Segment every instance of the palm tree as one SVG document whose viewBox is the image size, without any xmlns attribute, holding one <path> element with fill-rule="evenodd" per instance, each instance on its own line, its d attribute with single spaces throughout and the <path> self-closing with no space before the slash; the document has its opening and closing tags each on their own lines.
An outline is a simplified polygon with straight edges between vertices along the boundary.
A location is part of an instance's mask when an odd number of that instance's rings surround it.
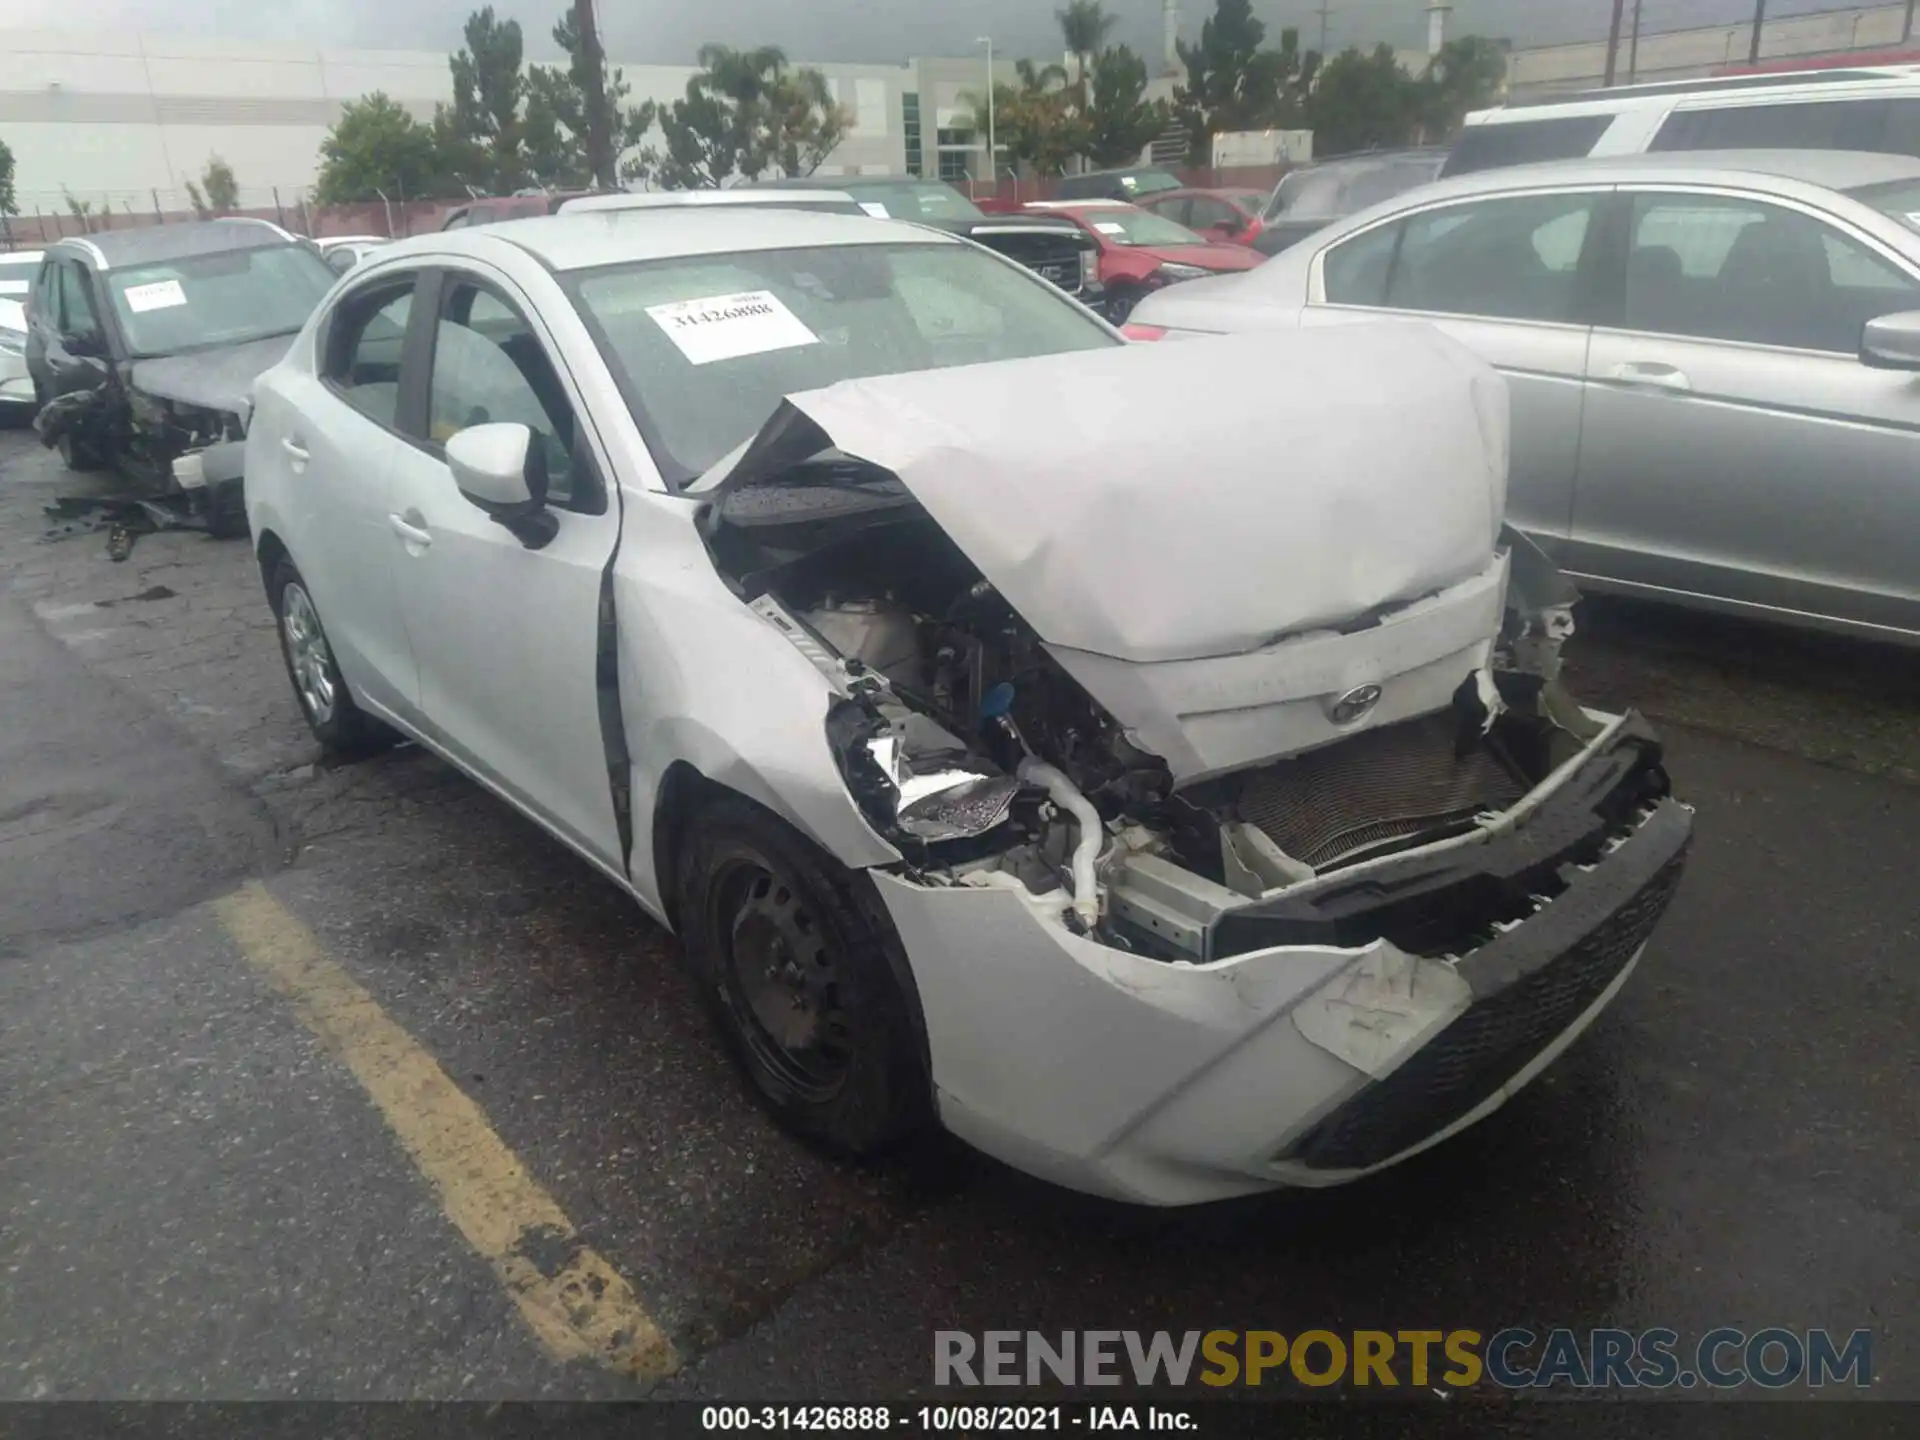
<svg viewBox="0 0 1920 1440">
<path fill-rule="evenodd" d="M 1077 99 L 1081 109 L 1086 107 L 1088 79 L 1093 56 L 1099 51 L 1117 23 L 1117 17 L 1107 14 L 1099 0 L 1071 0 L 1066 7 L 1055 12 L 1067 50 L 1075 57 Z"/>
</svg>

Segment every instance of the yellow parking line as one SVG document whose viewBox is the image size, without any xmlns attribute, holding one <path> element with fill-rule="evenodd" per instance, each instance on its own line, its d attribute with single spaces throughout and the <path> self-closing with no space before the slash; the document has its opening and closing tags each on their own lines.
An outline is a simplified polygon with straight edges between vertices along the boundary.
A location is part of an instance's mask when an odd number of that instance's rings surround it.
<svg viewBox="0 0 1920 1440">
<path fill-rule="evenodd" d="M 250 963 L 290 997 L 302 1021 L 354 1074 L 422 1173 L 430 1180 L 450 1221 L 493 1268 L 537 1338 L 560 1361 L 586 1359 L 641 1380 L 656 1380 L 677 1370 L 680 1357 L 626 1280 L 599 1254 L 581 1241 L 569 1219 L 493 1130 L 480 1108 L 456 1086 L 437 1062 L 326 953 L 310 930 L 256 882 L 215 902 L 219 917 Z"/>
</svg>

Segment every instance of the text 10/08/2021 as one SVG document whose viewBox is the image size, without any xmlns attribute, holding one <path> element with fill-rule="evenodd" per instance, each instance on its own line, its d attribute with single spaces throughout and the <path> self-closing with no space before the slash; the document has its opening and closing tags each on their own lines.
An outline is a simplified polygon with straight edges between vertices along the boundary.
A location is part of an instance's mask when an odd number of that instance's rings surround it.
<svg viewBox="0 0 1920 1440">
<path fill-rule="evenodd" d="M 946 1405 L 917 1407 L 808 1405 L 730 1406 L 705 1406 L 700 1414 L 705 1431 L 828 1431 L 833 1432 L 888 1431 L 944 1433 L 1087 1430 L 1145 1430 L 1176 1432 L 1197 1428 L 1192 1416 L 1179 1409 L 1123 1405 L 1057 1406 L 987 1405 Z"/>
</svg>

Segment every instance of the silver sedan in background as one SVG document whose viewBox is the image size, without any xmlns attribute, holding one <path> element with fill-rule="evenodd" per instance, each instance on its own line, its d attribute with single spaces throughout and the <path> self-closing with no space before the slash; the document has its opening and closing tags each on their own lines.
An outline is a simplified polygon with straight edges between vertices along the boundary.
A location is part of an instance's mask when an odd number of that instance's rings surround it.
<svg viewBox="0 0 1920 1440">
<path fill-rule="evenodd" d="M 1513 415 L 1509 516 L 1588 589 L 1633 594 L 1920 645 L 1920 205 L 1920 159 L 1840 152 L 1729 152 L 1582 160 L 1501 170 L 1426 186 L 1347 218 L 1247 274 L 1193 282 L 1153 296 L 1135 312 L 1130 332 L 1141 338 L 1421 318 L 1464 342 L 1508 377 Z"/>
</svg>

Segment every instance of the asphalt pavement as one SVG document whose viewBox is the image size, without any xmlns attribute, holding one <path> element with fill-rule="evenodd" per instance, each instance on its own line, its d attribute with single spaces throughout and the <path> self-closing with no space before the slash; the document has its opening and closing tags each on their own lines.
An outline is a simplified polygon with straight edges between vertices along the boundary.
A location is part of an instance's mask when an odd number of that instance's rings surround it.
<svg viewBox="0 0 1920 1440">
<path fill-rule="evenodd" d="M 1135 1211 L 1054 1190 L 946 1143 L 867 1169 L 823 1161 L 770 1126 L 720 1057 L 669 938 L 574 857 L 430 755 L 407 747 L 340 769 L 318 766 L 287 687 L 247 547 L 187 533 L 146 536 L 116 565 L 98 534 L 45 543 L 40 506 L 70 481 L 25 434 L 0 440 L 0 1398 L 873 1397 L 931 1394 L 935 1330 L 1673 1327 L 1871 1328 L 1876 1395 L 1920 1400 L 1920 1226 L 1916 942 L 1920 942 L 1920 665 L 1912 655 L 1639 607 L 1586 605 L 1572 651 L 1576 686 L 1596 703 L 1643 705 L 1669 734 L 1676 785 L 1699 811 L 1688 877 L 1627 990 L 1586 1036 L 1516 1102 L 1461 1137 L 1361 1185 L 1171 1213 Z"/>
</svg>

